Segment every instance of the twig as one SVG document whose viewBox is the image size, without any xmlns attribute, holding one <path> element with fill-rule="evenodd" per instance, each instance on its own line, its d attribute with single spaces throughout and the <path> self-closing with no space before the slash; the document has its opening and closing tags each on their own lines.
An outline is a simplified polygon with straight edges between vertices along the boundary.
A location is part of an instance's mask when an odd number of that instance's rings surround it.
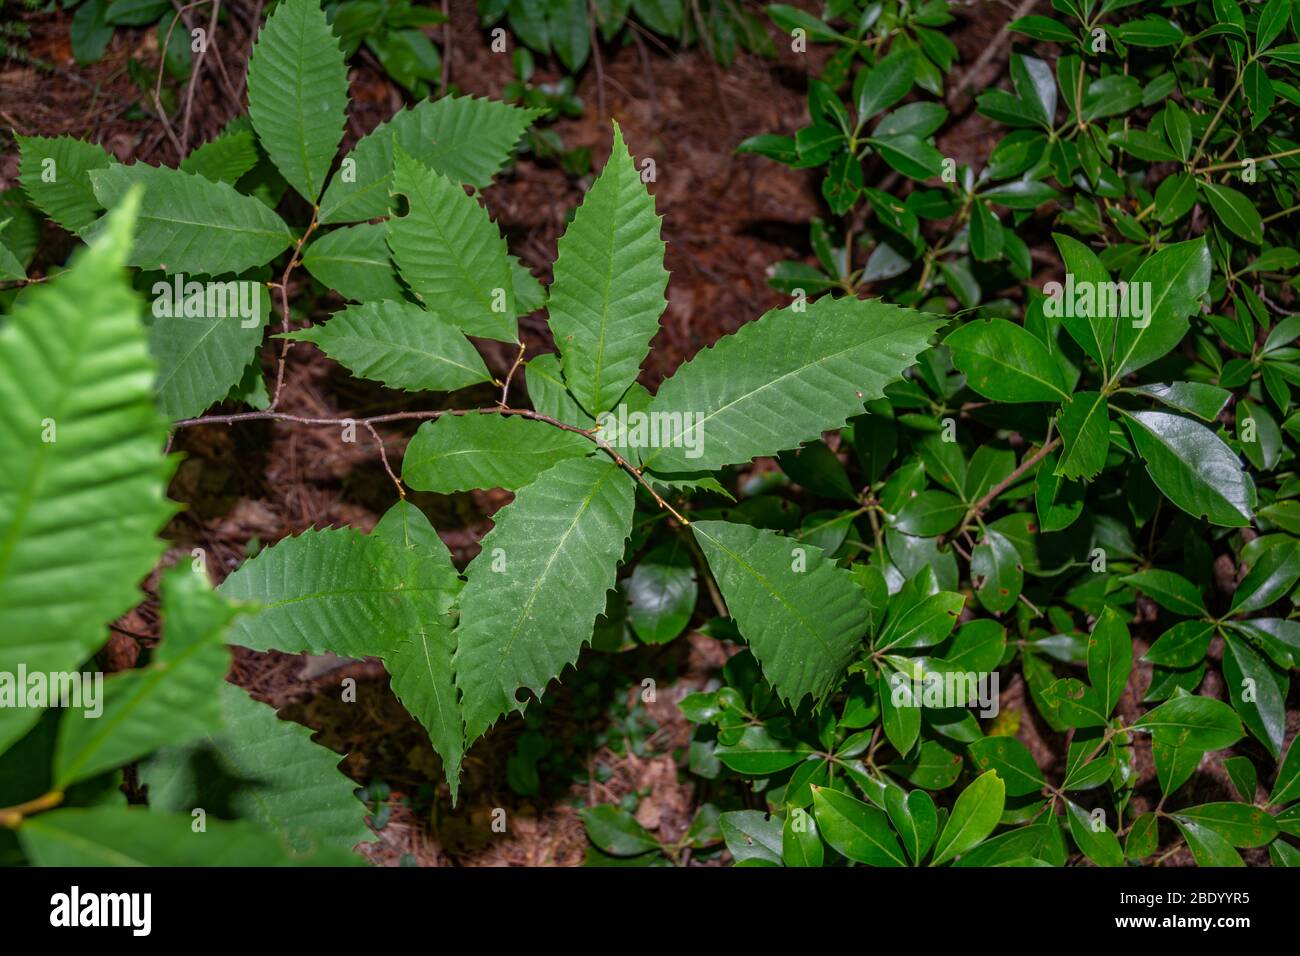
<svg viewBox="0 0 1300 956">
<path fill-rule="evenodd" d="M 391 413 L 363 418 L 329 418 L 300 416 L 277 411 L 272 408 L 262 411 L 193 418 L 175 422 L 176 429 L 208 424 L 230 424 L 260 420 L 283 421 L 312 426 L 337 426 L 349 421 L 367 428 L 380 423 L 404 420 L 430 420 L 446 415 L 489 414 L 513 415 L 539 421 L 565 431 L 581 435 L 595 444 L 642 485 L 660 507 L 666 510 L 682 524 L 689 527 L 690 521 L 662 497 L 647 478 L 594 430 L 571 425 L 534 410 L 496 406 L 473 409 L 445 409 Z"/>
<path fill-rule="evenodd" d="M 176 16 L 174 16 L 163 41 L 153 94 L 153 99 L 165 123 L 168 122 L 161 107 L 160 97 L 162 82 L 166 64 L 166 52 L 170 45 L 171 39 L 177 23 L 182 22 L 182 15 L 192 8 L 209 1 L 207 0 L 195 0 L 182 6 L 173 0 L 173 4 L 176 8 Z"/>
<path fill-rule="evenodd" d="M 1040 618 L 1043 616 L 1043 612 L 1029 599 L 1028 599 L 1023 592 L 1018 595 L 1018 599 L 1026 605 L 1034 614 L 1036 618 Z"/>
<path fill-rule="evenodd" d="M 729 611 L 712 575 L 709 565 L 692 534 L 684 530 L 676 531 L 679 538 L 691 554 L 697 566 L 697 571 L 704 582 L 712 604 L 719 617 L 730 618 Z"/>
<path fill-rule="evenodd" d="M 596 24 L 597 16 L 597 11 L 593 0 L 589 0 L 588 5 L 589 14 L 588 18 L 593 62 L 597 79 L 597 90 L 598 112 L 602 118 L 607 116 L 604 88 L 605 78 Z"/>
<path fill-rule="evenodd" d="M 523 359 L 525 353 L 526 345 L 521 340 L 517 355 L 505 378 L 502 387 L 501 396 L 498 402 L 498 406 L 502 408 L 508 407 L 508 395 L 511 382 L 517 370 Z"/>
<path fill-rule="evenodd" d="M 404 501 L 406 496 L 403 484 L 394 473 L 389 462 L 383 440 L 371 422 L 366 421 L 362 423 L 375 441 L 378 447 L 381 461 L 386 472 L 397 488 L 399 496 Z"/>
<path fill-rule="evenodd" d="M 1206 127 L 1194 153 L 1189 165 L 1195 167 L 1200 160 L 1204 149 L 1230 101 L 1234 98 L 1236 93 L 1241 86 L 1245 75 L 1245 71 L 1239 71 L 1237 75 L 1234 84 L 1221 102 L 1210 122 Z"/>
<path fill-rule="evenodd" d="M 964 532 L 972 520 L 976 520 L 994 500 L 1028 471 L 1059 446 L 1062 440 L 1058 436 L 1045 444 L 1035 453 L 1026 457 L 1018 467 L 1004 479 L 992 488 L 981 498 L 971 506 L 960 524 L 958 533 Z"/>
<path fill-rule="evenodd" d="M 281 327 L 282 333 L 289 333 L 290 313 L 288 297 L 288 281 L 291 273 L 300 260 L 300 254 L 306 242 L 318 226 L 319 207 L 314 206 L 311 220 L 307 228 L 296 244 L 290 259 L 283 272 L 279 284 L 280 299 L 282 316 Z M 277 408 L 283 384 L 287 353 L 293 342 L 288 339 L 282 339 L 280 353 L 278 357 L 275 387 L 270 404 L 267 410 L 272 411 Z"/>
<path fill-rule="evenodd" d="M 994 40 L 986 46 L 980 55 L 959 81 L 950 87 L 947 100 L 950 107 L 957 102 L 966 91 L 967 86 L 1001 51 L 1004 46 L 1010 42 L 1011 33 L 1004 29 L 999 31 Z M 1038 0 L 1024 0 L 1012 13 L 1008 22 L 1013 22 L 1027 15 L 1036 4 Z"/>
<path fill-rule="evenodd" d="M 657 114 L 655 104 L 657 100 L 656 87 L 646 47 L 638 32 L 634 29 L 631 34 L 636 44 L 644 78 L 649 94 L 642 99 L 649 104 L 651 124 L 657 122 Z"/>
<path fill-rule="evenodd" d="M 443 31 L 443 45 L 440 82 L 443 97 L 447 95 L 450 82 L 450 61 L 452 46 L 451 18 L 449 7 L 449 0 L 442 0 L 441 9 L 444 18 Z"/>
<path fill-rule="evenodd" d="M 251 43 L 251 37 L 257 33 L 260 25 L 262 12 L 264 4 L 264 0 L 258 0 L 251 17 L 247 22 Z M 242 96 L 247 87 L 248 67 L 251 59 L 245 61 L 245 68 L 240 83 L 239 96 Z"/>
<path fill-rule="evenodd" d="M 194 61 L 190 79 L 186 92 L 186 100 L 183 113 L 181 141 L 185 151 L 189 149 L 189 136 L 194 94 L 200 77 L 202 68 L 210 43 L 205 43 Z M 220 6 L 220 0 L 213 0 L 207 35 L 210 39 L 215 34 Z"/>
</svg>

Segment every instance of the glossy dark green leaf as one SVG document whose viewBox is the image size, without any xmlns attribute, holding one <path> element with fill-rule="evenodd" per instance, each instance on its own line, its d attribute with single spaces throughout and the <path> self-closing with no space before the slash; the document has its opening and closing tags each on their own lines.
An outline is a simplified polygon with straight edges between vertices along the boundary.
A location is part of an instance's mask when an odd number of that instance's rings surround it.
<svg viewBox="0 0 1300 956">
<path fill-rule="evenodd" d="M 824 848 L 815 819 L 812 814 L 799 807 L 790 808 L 786 815 L 782 829 L 782 855 L 784 864 L 789 867 L 821 867 L 824 859 Z"/>
<path fill-rule="evenodd" d="M 1180 574 L 1165 569 L 1148 569 L 1123 577 L 1123 582 L 1132 585 L 1164 608 L 1182 616 L 1199 617 L 1207 614 L 1203 597 L 1195 585 Z"/>
<path fill-rule="evenodd" d="M 881 118 L 874 131 L 876 136 L 888 136 L 909 133 L 923 138 L 932 134 L 941 127 L 949 112 L 938 103 L 926 101 L 917 101 L 897 108 Z"/>
<path fill-rule="evenodd" d="M 1255 35 L 1257 51 L 1262 51 L 1268 48 L 1281 33 L 1285 29 L 1291 5 L 1287 0 L 1269 0 L 1264 5 L 1259 17 Z"/>
<path fill-rule="evenodd" d="M 651 550 L 641 559 L 622 585 L 626 596 L 628 621 L 638 638 L 649 644 L 659 644 L 672 640 L 683 632 L 690 621 L 699 594 L 694 566 L 689 554 L 679 540 L 675 538 Z"/>
<path fill-rule="evenodd" d="M 1004 780 L 1007 796 L 1017 797 L 1037 792 L 1044 786 L 1044 777 L 1027 747 L 1016 738 L 1004 736 L 988 736 L 974 742 L 968 747 L 973 764 L 981 771 L 994 770 Z"/>
<path fill-rule="evenodd" d="M 1263 846 L 1269 843 L 1278 833 L 1278 827 L 1274 820 L 1266 811 L 1245 803 L 1219 802 L 1174 811 L 1172 815 L 1176 822 L 1194 824 L 1214 831 L 1233 846 L 1246 848 Z"/>
<path fill-rule="evenodd" d="M 1206 751 L 1226 748 L 1242 738 L 1242 729 L 1239 719 L 1227 705 L 1212 698 L 1197 696 L 1185 696 L 1172 699 L 1147 712 L 1132 725 L 1133 729 L 1151 733 L 1156 740 L 1180 740 L 1186 746 Z"/>
<path fill-rule="evenodd" d="M 639 824 L 631 813 L 614 805 L 606 804 L 582 809 L 580 813 L 588 835 L 592 842 L 604 852 L 621 857 L 631 857 L 659 848 L 659 842 Z"/>
<path fill-rule="evenodd" d="M 1154 854 L 1158 848 L 1158 822 L 1154 813 L 1149 812 L 1141 815 L 1132 824 L 1126 837 L 1124 847 L 1124 854 L 1126 858 L 1137 861 L 1144 859 Z"/>
<path fill-rule="evenodd" d="M 1130 634 L 1122 618 L 1111 608 L 1107 607 L 1097 620 L 1088 643 L 1087 666 L 1090 682 L 1098 695 L 1103 712 L 1109 714 L 1114 708 L 1126 685 L 1132 669 L 1132 646 Z"/>
<path fill-rule="evenodd" d="M 950 634 L 965 603 L 964 595 L 952 592 L 940 592 L 924 598 L 914 605 L 896 613 L 892 611 L 875 643 L 877 649 L 929 647 L 940 642 Z"/>
<path fill-rule="evenodd" d="M 1079 392 L 1063 405 L 1058 424 L 1064 446 L 1054 473 L 1064 478 L 1089 480 L 1103 469 L 1109 445 L 1109 419 L 1107 399 L 1100 392 Z"/>
<path fill-rule="evenodd" d="M 971 501 L 978 501 L 994 487 L 1011 476 L 1016 467 L 1016 455 L 1013 449 L 1000 447 L 990 444 L 982 444 L 971 457 L 965 488 L 965 497 Z"/>
<path fill-rule="evenodd" d="M 1166 797 L 1176 792 L 1198 768 L 1205 757 L 1205 749 L 1193 745 L 1191 731 L 1184 730 L 1165 737 L 1156 737 L 1152 740 L 1151 751 L 1161 792 Z"/>
<path fill-rule="evenodd" d="M 806 758 L 812 750 L 805 744 L 773 738 L 764 725 L 747 726 L 737 742 L 730 745 L 719 744 L 714 753 L 725 765 L 739 773 L 750 775 L 768 775 L 793 766 Z"/>
<path fill-rule="evenodd" d="M 985 200 L 1017 210 L 1029 210 L 1034 209 L 1058 197 L 1058 193 L 1044 182 L 1031 180 L 1016 180 L 983 190 L 980 194 Z"/>
<path fill-rule="evenodd" d="M 1181 160 L 1185 161 L 1190 158 L 1193 144 L 1191 125 L 1188 115 L 1176 102 L 1168 101 L 1163 112 L 1163 124 L 1166 136 L 1170 144 Z"/>
<path fill-rule="evenodd" d="M 901 134 L 893 136 L 869 138 L 868 142 L 892 168 L 911 178 L 921 180 L 940 174 L 944 157 L 936 148 L 914 134 Z"/>
<path fill-rule="evenodd" d="M 1284 805 L 1300 799 L 1300 747 L 1296 743 L 1296 738 L 1293 738 L 1281 763 L 1268 801 L 1270 805 Z"/>
<path fill-rule="evenodd" d="M 922 492 L 906 500 L 893 519 L 893 526 L 905 533 L 922 537 L 932 537 L 950 530 L 958 524 L 968 508 L 960 499 L 944 491 L 931 490 Z"/>
<path fill-rule="evenodd" d="M 1169 20 L 1156 16 L 1151 16 L 1119 25 L 1116 32 L 1124 43 L 1135 46 L 1150 47 L 1176 46 L 1182 42 L 1184 35 L 1181 29 Z"/>
<path fill-rule="evenodd" d="M 1022 33 L 1039 40 L 1069 44 L 1075 43 L 1076 37 L 1069 27 L 1049 17 L 1036 15 L 1021 17 L 1007 25 L 1007 30 Z"/>
<path fill-rule="evenodd" d="M 809 39 L 820 42 L 832 41 L 841 38 L 841 34 L 818 17 L 796 7 L 786 4 L 771 4 L 766 7 L 767 14 L 778 27 L 788 33 L 792 33 L 796 29 L 802 29 Z M 662 33 L 673 33 L 675 28 L 670 26 Z"/>
<path fill-rule="evenodd" d="M 719 817 L 719 826 L 726 844 L 736 865 L 763 863 L 780 866 L 783 862 L 782 819 L 756 810 L 743 810 L 724 813 Z"/>
<path fill-rule="evenodd" d="M 1133 156 L 1148 162 L 1178 162 L 1179 157 L 1170 146 L 1165 143 L 1162 138 L 1154 134 L 1137 130 L 1128 130 L 1112 134 L 1110 138 L 1111 143 Z"/>
<path fill-rule="evenodd" d="M 1278 838 L 1269 847 L 1269 855 L 1271 864 L 1275 867 L 1300 867 L 1300 850 Z"/>
<path fill-rule="evenodd" d="M 1007 831 L 992 837 L 973 850 L 965 854 L 954 865 L 958 867 L 977 867 L 1011 865 L 1027 865 L 1022 861 L 1030 861 L 1037 865 L 1063 866 L 1066 860 L 1066 848 L 1056 816 L 1050 816 L 1048 821 Z"/>
<path fill-rule="evenodd" d="M 1230 187 L 1209 181 L 1205 181 L 1200 184 L 1202 195 L 1206 198 L 1220 221 L 1234 234 L 1257 245 L 1263 242 L 1263 222 L 1257 207 L 1248 197 L 1239 191 Z"/>
<path fill-rule="evenodd" d="M 1006 645 L 1006 630 L 999 622 L 986 618 L 975 618 L 963 624 L 953 636 L 935 649 L 935 654 L 957 669 L 974 672 L 992 671 L 1002 659 Z"/>
<path fill-rule="evenodd" d="M 955 783 L 963 766 L 963 756 L 938 740 L 922 740 L 918 749 L 903 762 L 891 765 L 890 769 L 915 786 L 930 790 L 943 790 Z"/>
<path fill-rule="evenodd" d="M 1023 328 L 1003 319 L 967 322 L 949 335 L 943 342 L 952 350 L 954 364 L 964 373 L 971 388 L 994 401 L 1013 403 L 1063 400 L 1070 397 L 1059 363 L 1041 342 Z"/>
<path fill-rule="evenodd" d="M 904 673 L 882 669 L 876 684 L 878 699 L 881 712 L 881 724 L 886 740 L 901 754 L 906 755 L 913 749 L 921 729 L 921 703 L 919 687 Z"/>
<path fill-rule="evenodd" d="M 1228 840 L 1211 827 L 1175 816 L 1174 821 L 1192 853 L 1197 865 L 1203 867 L 1243 867 L 1244 862 Z"/>
<path fill-rule="evenodd" d="M 845 469 L 836 454 L 822 442 L 814 442 L 795 451 L 783 451 L 777 457 L 783 471 L 795 482 L 811 493 L 820 497 L 837 498 L 856 502 L 858 497 Z"/>
<path fill-rule="evenodd" d="M 1232 633 L 1224 633 L 1225 647 L 1222 662 L 1223 675 L 1233 705 L 1247 728 L 1268 749 L 1275 759 L 1280 758 L 1286 731 L 1286 700 L 1289 684 L 1287 676 L 1276 671 L 1269 662 L 1239 636 Z"/>
<path fill-rule="evenodd" d="M 760 134 L 749 138 L 740 143 L 736 148 L 736 153 L 760 155 L 792 166 L 798 159 L 798 152 L 795 144 L 795 140 L 791 137 L 772 134 Z"/>
<path fill-rule="evenodd" d="M 906 867 L 906 859 L 885 813 L 874 807 L 838 790 L 818 787 L 813 789 L 814 811 L 819 829 L 826 842 L 840 854 L 853 861 L 876 867 Z"/>
<path fill-rule="evenodd" d="M 1059 531 L 1069 527 L 1080 517 L 1083 511 L 1085 492 L 1083 484 L 1063 478 L 1056 474 L 1058 457 L 1053 453 L 1045 457 L 1035 476 L 1035 506 L 1041 530 L 1047 532 Z"/>
<path fill-rule="evenodd" d="M 1056 83 L 1050 66 L 1039 58 L 1014 51 L 1009 60 L 1009 70 L 1013 86 L 1021 102 L 1027 106 L 1035 119 L 1045 128 L 1053 126 L 1057 93 Z"/>
<path fill-rule="evenodd" d="M 1214 625 L 1210 622 L 1197 620 L 1181 622 L 1163 633 L 1144 655 L 1143 659 L 1149 662 L 1177 668 L 1190 667 L 1203 660 L 1214 632 Z"/>
<path fill-rule="evenodd" d="M 1124 854 L 1112 829 L 1108 826 L 1103 818 L 1094 818 L 1089 812 L 1073 802 L 1067 800 L 1067 822 L 1072 837 L 1079 848 L 1093 863 L 1103 867 L 1115 867 L 1124 865 Z"/>
<path fill-rule="evenodd" d="M 898 48 L 879 61 L 874 68 L 863 71 L 855 81 L 857 114 L 860 121 L 868 119 L 896 104 L 911 90 L 914 80 L 917 56 L 913 49 Z"/>
<path fill-rule="evenodd" d="M 1188 318 L 1198 311 L 1201 298 L 1208 288 L 1210 279 L 1210 255 L 1206 241 L 1202 238 L 1169 245 L 1142 261 L 1129 280 L 1130 287 L 1137 285 L 1145 299 L 1144 315 L 1119 318 L 1115 328 L 1114 359 L 1108 366 L 1117 377 L 1139 369 L 1164 356 L 1182 340 L 1189 327 Z"/>
<path fill-rule="evenodd" d="M 1204 383 L 1186 382 L 1175 382 L 1171 383 L 1140 386 L 1134 389 L 1135 393 L 1153 398 L 1170 407 L 1190 413 L 1207 422 L 1214 421 L 1230 399 L 1231 394 L 1228 390 Z"/>
<path fill-rule="evenodd" d="M 1300 577 L 1300 542 L 1292 540 L 1268 549 L 1260 556 L 1234 593 L 1231 610 L 1235 614 L 1247 614 L 1267 607 L 1288 593 Z"/>
<path fill-rule="evenodd" d="M 972 849 L 989 836 L 997 826 L 1004 807 L 1006 791 L 1004 783 L 995 771 L 989 770 L 978 777 L 959 795 L 936 843 L 932 865 L 938 865 L 953 859 Z"/>
<path fill-rule="evenodd" d="M 1236 430 L 1242 451 L 1253 466 L 1261 472 L 1273 470 L 1280 462 L 1283 450 L 1283 436 L 1277 424 L 1269 412 L 1262 405 L 1243 398 L 1236 406 Z"/>
<path fill-rule="evenodd" d="M 1067 280 L 1060 292 L 1059 320 L 1076 343 L 1100 366 L 1105 368 L 1109 359 L 1114 337 L 1114 320 L 1100 312 L 1094 299 L 1091 307 L 1080 308 L 1085 304 L 1074 296 L 1068 296 L 1074 301 L 1066 302 L 1067 288 L 1073 288 L 1068 277 L 1073 276 L 1073 285 L 1084 283 L 1096 288 L 1102 283 L 1110 282 L 1109 271 L 1093 251 L 1079 240 L 1067 235 L 1054 233 L 1053 239 L 1059 251 L 1067 273 Z"/>
<path fill-rule="evenodd" d="M 1157 188 L 1155 196 L 1156 218 L 1165 225 L 1170 225 L 1178 221 L 1189 212 L 1196 203 L 1197 195 L 1197 180 L 1187 173 L 1176 173 L 1163 180 Z"/>
<path fill-rule="evenodd" d="M 1010 540 L 995 530 L 988 529 L 972 553 L 970 568 L 978 599 L 983 607 L 991 613 L 1000 614 L 1015 606 L 1024 584 L 1024 570 L 1018 553 Z"/>
<path fill-rule="evenodd" d="M 1141 88 L 1133 77 L 1120 74 L 1113 74 L 1093 80 L 1089 85 L 1082 102 L 1082 115 L 1085 120 L 1091 121 L 1124 113 L 1138 105 L 1141 100 Z"/>
<path fill-rule="evenodd" d="M 933 434 L 925 436 L 915 443 L 915 449 L 924 465 L 926 472 L 931 479 L 956 494 L 961 495 L 965 486 L 967 474 L 967 463 L 962 446 L 955 441 L 944 441 L 941 435 Z"/>
<path fill-rule="evenodd" d="M 1224 759 L 1224 768 L 1232 782 L 1241 800 L 1247 803 L 1254 803 L 1258 782 L 1256 768 L 1249 758 L 1238 756 Z"/>
<path fill-rule="evenodd" d="M 977 261 L 988 262 L 998 259 L 1001 255 L 1003 247 L 1003 234 L 1000 222 L 986 204 L 977 200 L 974 204 L 969 236 L 971 252 Z"/>
<path fill-rule="evenodd" d="M 901 788 L 890 787 L 885 792 L 885 808 L 913 865 L 918 865 L 932 846 L 938 831 L 938 817 L 933 799 L 923 790 L 905 791 Z"/>
<path fill-rule="evenodd" d="M 1056 680 L 1042 691 L 1042 702 L 1056 718 L 1065 726 L 1078 728 L 1106 726 L 1107 714 L 1103 709 L 1100 698 L 1094 689 L 1073 678 L 1064 678 Z"/>
<path fill-rule="evenodd" d="M 1082 791 L 1096 788 L 1107 782 L 1114 774 L 1117 764 L 1112 754 L 1114 749 L 1101 746 L 1103 738 L 1095 732 L 1076 733 L 1067 752 L 1067 770 L 1061 789 L 1069 791 Z"/>
<path fill-rule="evenodd" d="M 1256 493 L 1253 481 L 1231 449 L 1212 431 L 1191 419 L 1163 412 L 1148 411 L 1125 413 L 1124 418 L 1139 455 L 1144 459 L 1153 482 L 1171 502 L 1195 517 L 1206 517 L 1214 524 L 1231 527 L 1243 527 L 1250 524 L 1256 503 Z"/>
</svg>

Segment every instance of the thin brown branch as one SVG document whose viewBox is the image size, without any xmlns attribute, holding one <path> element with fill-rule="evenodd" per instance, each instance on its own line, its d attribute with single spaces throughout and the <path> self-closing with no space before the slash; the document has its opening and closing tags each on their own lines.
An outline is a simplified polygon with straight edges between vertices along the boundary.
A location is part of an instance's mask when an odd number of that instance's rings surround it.
<svg viewBox="0 0 1300 956">
<path fill-rule="evenodd" d="M 188 152 L 194 96 L 201 74 L 204 61 L 211 43 L 211 38 L 215 35 L 220 7 L 220 0 L 213 0 L 207 32 L 207 41 L 203 45 L 194 61 L 188 86 L 182 120 L 182 130 L 180 138 L 184 151 L 181 158 Z"/>
<path fill-rule="evenodd" d="M 497 404 L 503 408 L 508 407 L 508 398 L 509 390 L 512 380 L 524 357 L 526 347 L 525 343 L 520 342 L 517 355 L 502 384 L 501 396 Z"/>
<path fill-rule="evenodd" d="M 404 420 L 429 420 L 447 415 L 492 414 L 514 415 L 539 421 L 554 427 L 583 436 L 591 441 L 641 484 L 661 508 L 665 509 L 683 525 L 689 525 L 690 521 L 663 498 L 646 477 L 593 429 L 586 429 L 571 425 L 534 410 L 498 406 L 472 409 L 448 409 L 402 412 L 359 418 L 344 417 L 332 418 L 299 416 L 277 411 L 272 408 L 262 411 L 210 416 L 187 419 L 174 423 L 176 429 L 208 424 L 232 424 L 250 421 L 281 421 L 310 426 L 336 426 L 350 421 L 368 428 L 376 424 Z"/>
<path fill-rule="evenodd" d="M 302 250 L 308 239 L 318 226 L 319 207 L 314 206 L 312 218 L 307 228 L 296 244 L 290 259 L 283 272 L 278 286 L 280 295 L 281 315 L 281 333 L 289 333 L 290 316 L 288 284 L 291 273 L 299 262 Z M 288 339 L 281 339 L 281 347 L 277 362 L 277 368 L 275 385 L 268 411 L 276 410 L 282 392 L 287 354 L 293 342 Z"/>
<path fill-rule="evenodd" d="M 451 75 L 450 66 L 452 47 L 452 35 L 450 5 L 449 0 L 442 0 L 441 9 L 444 19 L 442 34 L 443 47 L 441 61 L 440 82 L 442 95 L 447 96 L 449 87 Z"/>
<path fill-rule="evenodd" d="M 597 79 L 597 92 L 598 112 L 600 117 L 607 117 L 607 113 L 604 88 L 605 84 L 605 77 L 601 53 L 599 46 L 599 38 L 596 24 L 598 18 L 596 6 L 593 0 L 589 0 L 588 4 L 589 14 L 588 18 L 592 56 Z"/>
<path fill-rule="evenodd" d="M 950 109 L 968 92 L 967 88 L 1004 48 L 1011 40 L 1012 34 L 1004 29 L 999 31 L 992 41 L 986 45 L 980 55 L 959 80 L 949 86 L 946 98 Z M 1008 22 L 1013 22 L 1029 14 L 1036 5 L 1037 0 L 1024 0 L 1011 14 Z"/>
<path fill-rule="evenodd" d="M 400 498 L 404 500 L 406 496 L 405 489 L 402 483 L 393 471 L 389 462 L 383 439 L 371 422 L 363 422 L 364 426 L 377 444 L 381 461 L 385 471 L 396 487 Z"/>
<path fill-rule="evenodd" d="M 959 526 L 959 533 L 965 531 L 971 521 L 978 519 L 994 500 L 1061 444 L 1061 439 L 1057 437 L 1046 443 L 1036 452 L 1026 457 L 1015 470 L 992 488 L 970 507 Z"/>
</svg>

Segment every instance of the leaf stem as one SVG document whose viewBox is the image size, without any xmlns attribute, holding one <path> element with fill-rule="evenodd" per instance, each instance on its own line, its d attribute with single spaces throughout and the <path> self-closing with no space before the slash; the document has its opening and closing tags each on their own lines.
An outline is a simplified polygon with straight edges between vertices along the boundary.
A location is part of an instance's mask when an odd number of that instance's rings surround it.
<svg viewBox="0 0 1300 956">
<path fill-rule="evenodd" d="M 1231 101 L 1242 84 L 1244 76 L 1244 71 L 1239 71 L 1233 85 L 1228 93 L 1220 103 L 1219 107 L 1204 132 L 1189 165 L 1195 167 L 1202 155 L 1204 148 L 1222 116 L 1223 112 Z"/>
<path fill-rule="evenodd" d="M 268 409 L 260 411 L 184 419 L 175 423 L 176 429 L 208 424 L 232 424 L 250 421 L 282 421 L 311 426 L 336 426 L 350 422 L 363 426 L 376 436 L 373 426 L 377 424 L 405 420 L 431 420 L 447 415 L 488 414 L 512 415 L 539 421 L 554 427 L 581 435 L 594 443 L 616 463 L 636 479 L 650 494 L 657 504 L 684 525 L 689 526 L 691 521 L 666 501 L 638 469 L 629 462 L 611 445 L 597 434 L 597 429 L 586 429 L 562 422 L 550 416 L 528 409 L 518 409 L 500 405 L 473 409 L 448 409 L 399 412 L 360 418 L 331 418 L 300 416 Z M 387 472 L 397 485 L 400 493 L 405 497 L 401 484 L 389 466 L 383 446 L 380 441 L 380 454 Z"/>
<path fill-rule="evenodd" d="M 966 530 L 972 520 L 976 520 L 997 497 L 1062 443 L 1059 436 L 1049 441 L 1033 454 L 1026 457 L 1018 467 L 971 506 L 954 536 L 958 535 Z"/>
<path fill-rule="evenodd" d="M 41 811 L 51 809 L 62 803 L 64 796 L 62 791 L 55 790 L 29 801 L 9 807 L 0 809 L 0 826 L 9 829 L 16 829 L 25 817 Z"/>
<path fill-rule="evenodd" d="M 1198 174 L 1205 174 L 1223 170 L 1240 168 L 1241 164 L 1241 160 L 1219 162 L 1193 170 Z M 1293 155 L 1300 154 L 1300 147 L 1299 147 L 1254 158 L 1257 163 L 1288 157 Z"/>
<path fill-rule="evenodd" d="M 297 242 L 278 284 L 281 312 L 281 333 L 289 333 L 290 314 L 288 296 L 288 281 L 293 270 L 298 265 L 303 247 L 318 226 L 319 206 L 313 205 L 312 219 L 304 232 Z M 278 357 L 275 387 L 268 410 L 274 410 L 277 406 L 281 396 L 284 379 L 287 353 L 292 344 L 292 340 L 282 338 L 280 353 Z"/>
</svg>

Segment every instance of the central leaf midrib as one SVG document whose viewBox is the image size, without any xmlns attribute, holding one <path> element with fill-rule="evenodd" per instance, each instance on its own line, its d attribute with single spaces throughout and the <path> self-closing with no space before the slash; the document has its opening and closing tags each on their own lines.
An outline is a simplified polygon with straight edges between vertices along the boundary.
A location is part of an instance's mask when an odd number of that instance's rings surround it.
<svg viewBox="0 0 1300 956">
<path fill-rule="evenodd" d="M 756 396 L 767 389 L 783 384 L 786 380 L 799 375 L 811 368 L 825 365 L 844 356 L 853 351 L 865 348 L 874 342 L 906 330 L 909 326 L 902 326 L 882 331 L 880 335 L 868 338 L 859 339 L 850 345 L 831 354 L 822 356 L 742 394 L 699 419 L 692 428 L 699 434 L 703 434 L 703 427 L 706 422 L 729 410 L 733 406 Z M 645 467 L 649 467 L 660 454 L 675 441 L 680 441 L 683 431 L 662 440 L 659 448 L 654 455 L 644 461 Z M 916 323 L 915 327 L 921 327 L 924 323 Z M 671 378 L 667 384 L 671 386 Z"/>
<path fill-rule="evenodd" d="M 529 612 L 542 590 L 552 567 L 562 551 L 568 539 L 576 528 L 581 518 L 591 506 L 597 494 L 609 478 L 618 471 L 613 465 L 608 469 L 592 487 L 584 499 L 540 572 L 510 631 L 503 652 L 497 655 L 497 663 L 493 671 L 493 683 L 500 686 L 499 676 L 505 661 L 509 656 L 514 644 L 529 616 Z"/>
</svg>

